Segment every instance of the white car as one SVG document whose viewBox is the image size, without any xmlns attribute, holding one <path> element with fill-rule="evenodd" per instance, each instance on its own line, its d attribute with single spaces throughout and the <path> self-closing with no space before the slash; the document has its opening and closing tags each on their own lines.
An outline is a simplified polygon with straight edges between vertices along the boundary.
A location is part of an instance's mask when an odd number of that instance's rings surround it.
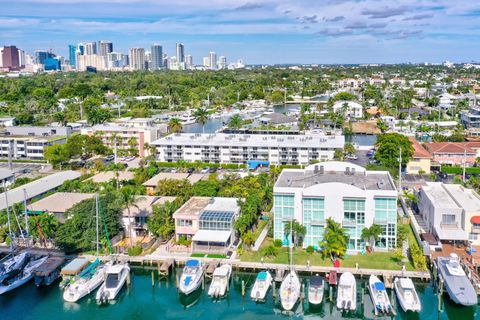
<svg viewBox="0 0 480 320">
<path fill-rule="evenodd" d="M 209 173 L 210 169 L 209 167 L 206 167 L 204 168 L 199 172 L 203 174 Z"/>
</svg>

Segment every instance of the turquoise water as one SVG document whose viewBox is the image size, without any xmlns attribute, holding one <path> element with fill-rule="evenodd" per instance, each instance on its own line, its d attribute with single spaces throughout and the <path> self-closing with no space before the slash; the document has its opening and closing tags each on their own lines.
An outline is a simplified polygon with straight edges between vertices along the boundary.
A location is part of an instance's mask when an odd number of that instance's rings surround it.
<svg viewBox="0 0 480 320">
<path fill-rule="evenodd" d="M 231 289 L 228 297 L 222 300 L 214 301 L 208 297 L 205 290 L 199 290 L 186 298 L 179 295 L 175 287 L 175 277 L 158 282 L 155 274 L 155 284 L 152 288 L 150 271 L 139 269 L 134 269 L 130 286 L 122 291 L 117 302 L 106 306 L 97 306 L 93 293 L 76 304 L 65 303 L 62 298 L 62 292 L 56 283 L 50 287 L 38 288 L 32 283 L 20 288 L 15 291 L 0 297 L 0 319 L 48 320 L 57 319 L 87 320 L 100 319 L 189 319 L 193 320 L 210 319 L 260 319 L 264 320 L 275 319 L 340 319 L 344 318 L 355 319 L 373 319 L 373 309 L 370 298 L 365 289 L 364 306 L 357 305 L 358 310 L 356 314 L 343 317 L 332 304 L 326 302 L 317 309 L 308 308 L 308 302 L 298 304 L 293 315 L 286 315 L 281 313 L 279 301 L 274 302 L 272 296 L 272 289 L 269 293 L 269 297 L 265 303 L 259 304 L 252 302 L 249 298 L 249 289 L 253 284 L 256 275 L 251 274 L 234 272 Z M 431 285 L 418 283 L 417 289 L 422 301 L 422 312 L 418 314 L 406 314 L 399 310 L 395 319 L 454 319 L 458 320 L 473 319 L 480 319 L 475 307 L 459 307 L 453 304 L 448 298 L 444 296 L 444 312 L 437 312 L 437 298 Z M 246 297 L 242 299 L 241 280 L 246 282 Z M 358 281 L 359 300 L 364 282 Z M 325 296 L 328 300 L 328 291 Z"/>
</svg>

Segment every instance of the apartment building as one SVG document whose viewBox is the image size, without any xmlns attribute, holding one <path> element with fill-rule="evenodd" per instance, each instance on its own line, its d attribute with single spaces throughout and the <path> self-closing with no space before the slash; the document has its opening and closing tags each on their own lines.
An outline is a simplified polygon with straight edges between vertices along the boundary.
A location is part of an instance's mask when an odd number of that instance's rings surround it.
<svg viewBox="0 0 480 320">
<path fill-rule="evenodd" d="M 307 231 L 303 243 L 304 247 L 312 246 L 317 248 L 322 240 L 325 229 L 327 218 L 331 218 L 348 230 L 349 237 L 347 247 L 350 252 L 357 252 L 365 249 L 365 241 L 361 237 L 362 230 L 374 224 L 378 225 L 384 230 L 375 247 L 379 250 L 390 250 L 396 248 L 397 222 L 397 191 L 394 183 L 389 173 L 381 171 L 368 171 L 364 168 L 350 163 L 332 161 L 323 163 L 311 165 L 304 169 L 284 169 L 275 184 L 274 189 L 274 238 L 282 240 L 286 246 L 287 242 L 285 222 L 295 219 L 306 227 Z"/>
<path fill-rule="evenodd" d="M 153 142 L 157 149 L 157 156 L 159 161 L 168 162 L 184 161 L 191 162 L 200 161 L 214 163 L 236 163 L 243 164 L 253 160 L 266 161 L 270 164 L 278 165 L 287 164 L 295 164 L 306 165 L 314 161 L 325 161 L 333 159 L 335 149 L 343 149 L 345 141 L 343 135 L 327 135 L 320 133 L 314 133 L 302 135 L 242 134 L 214 133 L 216 134 L 172 134 Z"/>
</svg>

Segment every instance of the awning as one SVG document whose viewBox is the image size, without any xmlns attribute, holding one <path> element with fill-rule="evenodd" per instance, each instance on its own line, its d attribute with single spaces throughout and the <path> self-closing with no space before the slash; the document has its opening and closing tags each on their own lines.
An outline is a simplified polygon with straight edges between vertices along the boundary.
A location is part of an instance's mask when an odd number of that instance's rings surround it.
<svg viewBox="0 0 480 320">
<path fill-rule="evenodd" d="M 197 241 L 204 242 L 208 242 L 225 243 L 227 242 L 231 235 L 231 231 L 208 230 L 200 230 L 193 236 L 192 240 L 195 242 Z"/>
<path fill-rule="evenodd" d="M 480 216 L 473 216 L 470 221 L 472 224 L 480 224 Z"/>
<path fill-rule="evenodd" d="M 451 240 L 464 241 L 468 240 L 468 234 L 464 230 L 457 228 L 447 228 L 435 227 L 435 229 L 436 233 L 440 240 Z"/>
<path fill-rule="evenodd" d="M 270 162 L 265 160 L 249 160 L 247 161 L 248 169 L 253 170 L 257 168 L 259 166 L 269 166 Z"/>
</svg>

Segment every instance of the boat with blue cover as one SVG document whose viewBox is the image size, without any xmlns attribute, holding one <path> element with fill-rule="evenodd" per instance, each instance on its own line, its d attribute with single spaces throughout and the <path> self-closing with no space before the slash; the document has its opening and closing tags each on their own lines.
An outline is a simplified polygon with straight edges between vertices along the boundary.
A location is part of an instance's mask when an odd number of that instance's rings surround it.
<svg viewBox="0 0 480 320">
<path fill-rule="evenodd" d="M 369 283 L 368 287 L 370 294 L 375 310 L 375 315 L 382 314 L 396 314 L 391 304 L 385 287 L 383 282 L 379 280 L 378 276 L 371 275 L 369 279 Z"/>
<path fill-rule="evenodd" d="M 251 296 L 252 300 L 257 301 L 261 301 L 265 300 L 266 295 L 272 283 L 272 277 L 269 271 L 262 271 L 258 273 L 258 274 L 251 292 Z"/>
<path fill-rule="evenodd" d="M 200 260 L 192 259 L 187 261 L 183 270 L 182 275 L 180 280 L 179 289 L 183 294 L 187 295 L 193 292 L 198 289 L 203 279 L 204 273 L 203 266 Z"/>
</svg>

